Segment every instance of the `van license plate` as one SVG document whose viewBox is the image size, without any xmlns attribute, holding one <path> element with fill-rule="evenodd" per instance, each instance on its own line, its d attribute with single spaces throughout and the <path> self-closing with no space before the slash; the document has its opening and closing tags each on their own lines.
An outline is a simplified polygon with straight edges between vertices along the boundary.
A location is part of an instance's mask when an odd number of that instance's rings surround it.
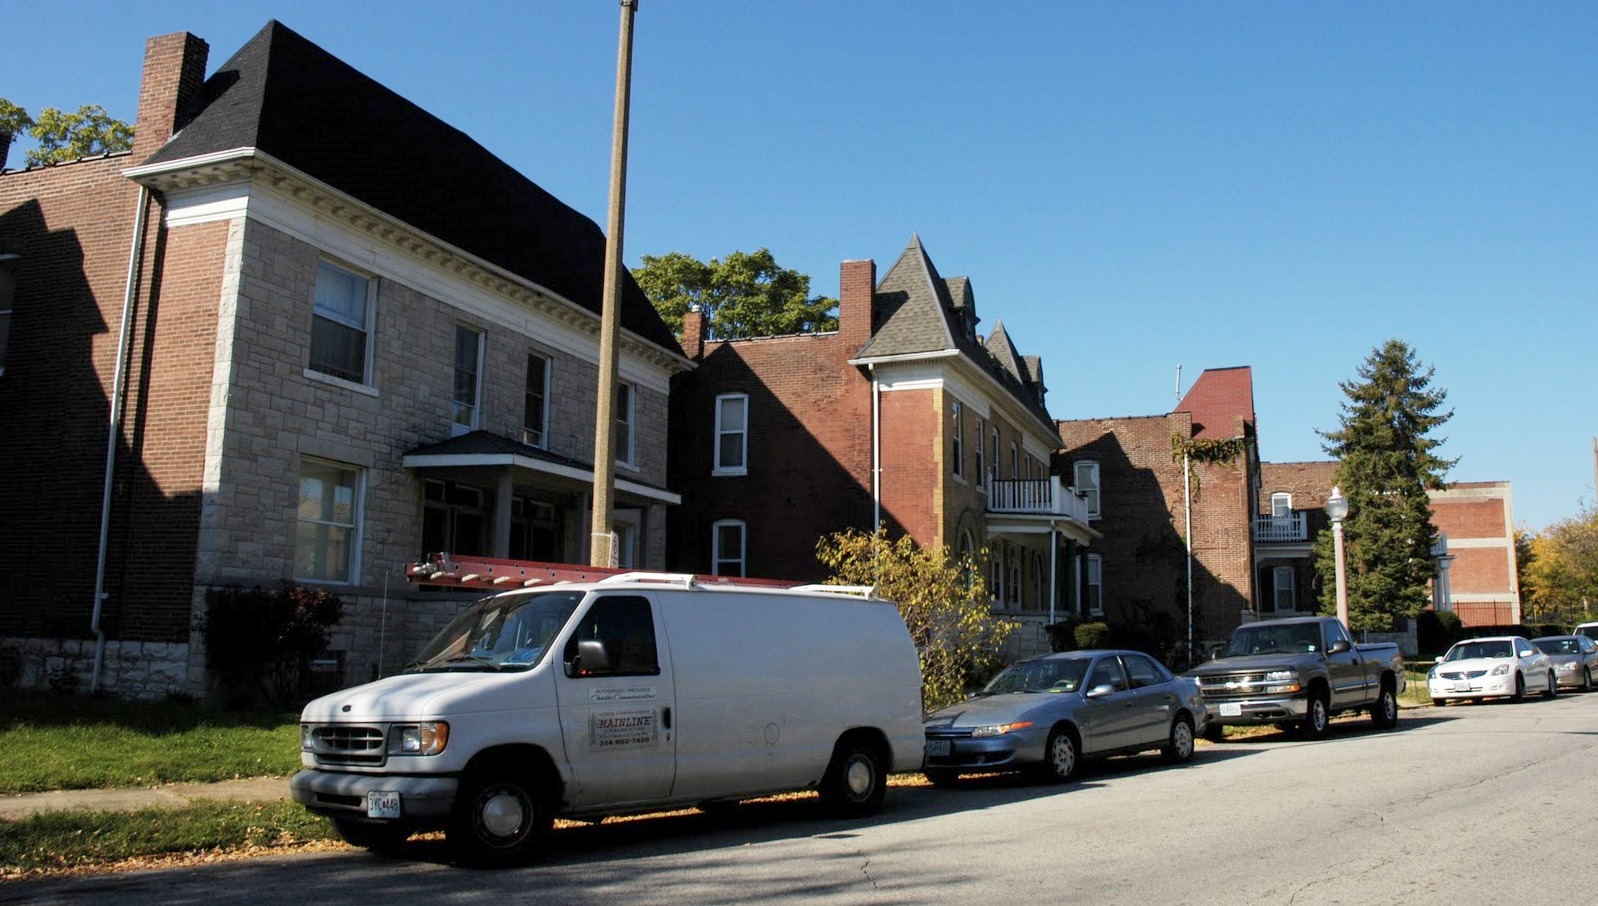
<svg viewBox="0 0 1598 906">
<path fill-rule="evenodd" d="M 926 743 L 926 755 L 937 757 L 947 756 L 952 753 L 952 742 L 949 740 L 928 740 Z"/>
<path fill-rule="evenodd" d="M 1236 717 L 1241 716 L 1241 705 L 1238 703 L 1221 703 L 1219 706 L 1219 712 L 1222 717 Z"/>
<path fill-rule="evenodd" d="M 381 818 L 396 819 L 401 817 L 401 794 L 396 791 L 369 791 L 367 798 L 367 817 L 372 818 Z"/>
</svg>

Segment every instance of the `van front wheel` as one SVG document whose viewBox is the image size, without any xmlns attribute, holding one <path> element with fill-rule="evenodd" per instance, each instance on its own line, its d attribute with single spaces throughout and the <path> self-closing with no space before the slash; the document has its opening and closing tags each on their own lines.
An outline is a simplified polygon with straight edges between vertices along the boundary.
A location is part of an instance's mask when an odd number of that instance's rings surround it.
<svg viewBox="0 0 1598 906">
<path fill-rule="evenodd" d="M 465 776 L 446 833 L 446 843 L 460 862 L 484 865 L 508 865 L 524 863 L 531 858 L 552 827 L 552 815 L 549 803 L 539 788 L 524 778 L 508 774 L 487 772 Z"/>
<path fill-rule="evenodd" d="M 822 801 L 829 811 L 840 817 L 856 817 L 874 813 L 882 805 L 886 789 L 886 771 L 883 755 L 874 747 L 864 742 L 844 740 L 839 742 L 819 789 Z"/>
</svg>

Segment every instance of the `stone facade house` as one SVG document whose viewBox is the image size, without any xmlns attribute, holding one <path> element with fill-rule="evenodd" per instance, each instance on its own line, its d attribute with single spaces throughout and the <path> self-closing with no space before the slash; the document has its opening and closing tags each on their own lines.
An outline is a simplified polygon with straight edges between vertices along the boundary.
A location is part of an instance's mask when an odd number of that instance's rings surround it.
<svg viewBox="0 0 1598 906">
<path fill-rule="evenodd" d="M 207 44 L 184 32 L 149 39 L 132 153 L 0 173 L 0 268 L 14 284 L 8 335 L 0 331 L 0 416 L 14 428 L 0 433 L 0 544 L 21 565 L 0 577 L 0 680 L 39 686 L 53 679 L 143 698 L 204 692 L 203 645 L 194 628 L 212 587 L 293 581 L 331 588 L 346 602 L 333 641 L 346 682 L 393 670 L 459 606 L 457 598 L 407 589 L 403 568 L 429 550 L 580 562 L 587 558 L 604 238 L 599 228 L 463 134 L 274 21 L 205 79 Z M 622 291 L 616 528 L 625 562 L 664 566 L 667 507 L 681 498 L 667 489 L 666 435 L 669 382 L 692 364 L 631 278 Z"/>
<path fill-rule="evenodd" d="M 989 549 L 995 608 L 1024 624 L 1015 641 L 1016 654 L 1048 650 L 1047 624 L 1080 606 L 1085 551 L 1100 535 L 1093 526 L 1091 488 L 1079 493 L 1050 472 L 1051 455 L 1061 443 L 1046 409 L 1041 361 L 1018 353 L 1001 322 L 982 338 L 970 280 L 941 277 L 918 237 L 914 237 L 879 282 L 872 260 L 845 261 L 841 269 L 839 327 L 836 332 L 740 339 L 707 337 L 704 312 L 688 314 L 682 346 L 699 367 L 677 376 L 672 398 L 673 449 L 670 484 L 694 501 L 672 513 L 670 559 L 675 569 L 808 581 L 824 577 L 814 552 L 820 536 L 849 527 L 865 531 L 880 523 L 922 545 L 960 552 Z"/>
</svg>

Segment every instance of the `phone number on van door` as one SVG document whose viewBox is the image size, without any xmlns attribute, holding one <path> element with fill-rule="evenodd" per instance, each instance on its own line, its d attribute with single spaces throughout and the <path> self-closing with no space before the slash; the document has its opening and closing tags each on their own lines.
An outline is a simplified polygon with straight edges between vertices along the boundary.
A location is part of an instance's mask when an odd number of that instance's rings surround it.
<svg viewBox="0 0 1598 906">
<path fill-rule="evenodd" d="M 590 739 L 592 748 L 612 748 L 628 746 L 656 746 L 659 742 L 655 712 L 653 708 L 591 712 L 590 720 Z"/>
</svg>

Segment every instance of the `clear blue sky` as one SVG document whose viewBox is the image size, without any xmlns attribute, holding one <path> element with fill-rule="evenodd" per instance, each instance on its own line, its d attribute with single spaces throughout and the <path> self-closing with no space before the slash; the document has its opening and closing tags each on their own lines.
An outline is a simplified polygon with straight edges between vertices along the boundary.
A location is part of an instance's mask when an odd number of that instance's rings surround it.
<svg viewBox="0 0 1598 906">
<path fill-rule="evenodd" d="M 1598 321 L 1598 4 L 1579 2 L 1240 3 L 642 0 L 637 22 L 625 258 L 678 250 L 704 258 L 767 246 L 784 265 L 812 274 L 812 291 L 836 296 L 840 261 L 871 257 L 885 270 L 916 230 L 945 276 L 970 276 L 985 331 L 1000 317 L 1024 354 L 1043 355 L 1052 413 L 1059 418 L 1154 414 L 1173 408 L 1177 364 L 1187 387 L 1203 368 L 1252 365 L 1263 457 L 1274 462 L 1324 458 L 1315 430 L 1336 428 L 1343 382 L 1382 341 L 1396 336 L 1416 348 L 1455 408 L 1443 454 L 1461 458 L 1452 480 L 1512 480 L 1517 525 L 1537 530 L 1593 500 Z M 1 1 L 0 95 L 31 110 L 99 103 L 131 122 L 145 37 L 185 29 L 209 41 L 213 70 L 272 16 L 442 118 L 602 225 L 605 219 L 619 7 L 611 0 L 511 3 L 171 2 L 157 4 Z"/>
</svg>

